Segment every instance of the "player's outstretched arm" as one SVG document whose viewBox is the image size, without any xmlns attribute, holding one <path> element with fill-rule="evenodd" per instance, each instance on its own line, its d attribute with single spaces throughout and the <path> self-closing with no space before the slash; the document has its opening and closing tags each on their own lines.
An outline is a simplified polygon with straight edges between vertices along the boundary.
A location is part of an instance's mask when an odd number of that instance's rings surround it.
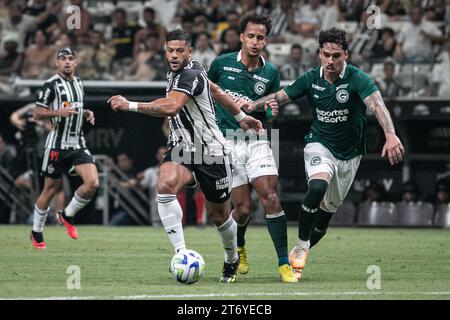
<svg viewBox="0 0 450 320">
<path fill-rule="evenodd" d="M 241 108 L 244 108 L 248 104 L 249 106 L 252 102 L 247 102 L 241 99 L 238 101 L 234 99 L 220 88 L 220 87 L 210 81 L 211 92 L 214 98 L 218 103 L 226 108 L 234 117 L 238 121 L 241 128 L 245 130 L 252 129 L 256 130 L 258 133 L 262 133 L 264 130 L 261 122 L 253 117 L 249 116 L 242 112 Z"/>
<path fill-rule="evenodd" d="M 115 111 L 127 111 L 143 113 L 144 114 L 155 117 L 162 117 L 173 116 L 177 114 L 183 106 L 187 104 L 188 100 L 191 98 L 183 92 L 171 90 L 168 94 L 166 98 L 161 98 L 148 103 L 144 102 L 138 102 L 128 101 L 125 97 L 118 95 L 112 97 L 108 99 L 107 103 L 111 103 L 111 108 Z"/>
<path fill-rule="evenodd" d="M 284 89 L 282 89 L 278 91 L 278 92 L 270 94 L 259 99 L 253 102 L 254 111 L 255 110 L 261 110 L 272 100 L 276 102 L 279 106 L 284 105 L 290 102 L 291 100 L 287 94 L 286 93 Z"/>
<path fill-rule="evenodd" d="M 55 117 L 68 117 L 72 115 L 72 114 L 76 114 L 78 113 L 75 109 L 69 108 L 63 108 L 55 110 L 51 110 L 40 106 L 38 105 L 37 107 L 33 109 L 33 119 L 36 120 L 44 120 L 49 119 Z"/>
<path fill-rule="evenodd" d="M 389 160 L 392 166 L 393 165 L 401 161 L 402 161 L 405 150 L 400 140 L 395 133 L 395 128 L 390 114 L 385 105 L 382 97 L 380 91 L 376 91 L 364 99 L 365 104 L 374 114 L 378 122 L 382 128 L 384 132 L 386 140 L 385 144 L 383 148 L 381 156 L 383 157 L 387 153 Z"/>
</svg>

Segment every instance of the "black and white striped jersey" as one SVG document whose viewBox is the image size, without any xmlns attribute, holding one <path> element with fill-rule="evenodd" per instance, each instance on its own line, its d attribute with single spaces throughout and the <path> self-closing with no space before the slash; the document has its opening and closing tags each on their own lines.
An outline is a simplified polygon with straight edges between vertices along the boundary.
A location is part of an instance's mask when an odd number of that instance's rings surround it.
<svg viewBox="0 0 450 320">
<path fill-rule="evenodd" d="M 197 61 L 191 60 L 187 66 L 178 73 L 170 72 L 168 74 L 167 95 L 171 90 L 183 92 L 190 97 L 189 101 L 180 111 L 176 116 L 169 117 L 170 134 L 168 144 L 169 148 L 182 144 L 184 150 L 191 152 L 199 151 L 213 155 L 223 155 L 229 152 L 226 139 L 223 136 L 217 125 L 213 100 L 206 71 Z"/>
<path fill-rule="evenodd" d="M 47 136 L 45 148 L 58 149 L 84 149 L 86 146 L 82 128 L 83 122 L 83 113 L 84 109 L 83 102 L 84 91 L 82 82 L 80 78 L 76 77 L 72 80 L 67 80 L 57 73 L 46 81 L 38 94 L 38 98 L 36 102 L 37 106 L 53 110 L 65 108 L 72 108 L 77 110 L 78 114 L 73 114 L 69 117 L 55 117 L 51 118 L 53 129 Z"/>
</svg>

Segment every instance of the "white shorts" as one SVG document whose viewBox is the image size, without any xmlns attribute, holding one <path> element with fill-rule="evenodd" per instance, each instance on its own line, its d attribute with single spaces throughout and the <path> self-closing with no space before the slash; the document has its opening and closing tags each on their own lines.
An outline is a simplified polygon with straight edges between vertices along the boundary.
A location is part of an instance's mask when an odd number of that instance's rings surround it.
<svg viewBox="0 0 450 320">
<path fill-rule="evenodd" d="M 278 175 L 278 171 L 272 151 L 267 140 L 251 140 L 247 142 L 242 140 L 239 140 L 234 142 L 230 141 L 234 169 L 233 172 L 233 178 L 232 189 L 242 185 L 252 183 L 257 178 L 261 176 Z"/>
<path fill-rule="evenodd" d="M 347 195 L 355 177 L 362 156 L 358 156 L 348 160 L 337 160 L 326 147 L 319 143 L 308 143 L 304 150 L 304 157 L 307 180 L 315 174 L 324 172 L 329 173 L 331 177 L 328 188 L 324 197 L 324 201 L 325 209 L 330 212 L 336 212 Z"/>
</svg>

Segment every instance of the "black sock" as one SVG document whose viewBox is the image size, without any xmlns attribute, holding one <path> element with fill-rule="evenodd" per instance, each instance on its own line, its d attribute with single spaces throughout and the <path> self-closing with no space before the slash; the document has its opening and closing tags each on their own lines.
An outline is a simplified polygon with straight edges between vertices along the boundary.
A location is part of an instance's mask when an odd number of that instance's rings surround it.
<svg viewBox="0 0 450 320">
<path fill-rule="evenodd" d="M 314 224 L 310 239 L 310 248 L 311 248 L 320 241 L 322 237 L 324 237 L 327 231 L 329 224 L 330 221 L 333 215 L 333 213 L 327 212 L 319 208 L 317 213 L 317 217 Z"/>
<path fill-rule="evenodd" d="M 63 217 L 69 224 L 74 225 L 74 217 L 70 217 L 66 215 L 64 210 L 62 210 L 61 213 Z"/>
<path fill-rule="evenodd" d="M 251 219 L 251 217 L 249 217 L 247 222 L 242 226 L 241 227 L 238 223 L 237 230 L 237 246 L 239 247 L 243 247 L 245 244 L 245 235 L 247 228 L 248 225 Z"/>
<path fill-rule="evenodd" d="M 42 232 L 35 232 L 33 229 L 32 232 L 34 238 L 37 243 L 40 243 L 44 241 L 43 239 L 43 235 Z"/>
<path fill-rule="evenodd" d="M 311 236 L 311 232 L 317 215 L 317 211 L 324 196 L 326 192 L 328 186 L 328 182 L 322 179 L 314 179 L 309 181 L 308 190 L 306 194 L 300 209 L 299 218 L 298 235 L 301 240 L 305 241 L 309 241 Z"/>
</svg>

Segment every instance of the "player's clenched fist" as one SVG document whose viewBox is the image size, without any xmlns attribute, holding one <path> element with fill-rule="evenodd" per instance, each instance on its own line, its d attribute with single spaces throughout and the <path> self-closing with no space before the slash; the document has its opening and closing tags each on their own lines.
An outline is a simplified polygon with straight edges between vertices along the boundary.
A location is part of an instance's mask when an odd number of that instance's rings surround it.
<svg viewBox="0 0 450 320">
<path fill-rule="evenodd" d="M 264 107 L 266 112 L 270 107 L 272 114 L 272 116 L 276 117 L 278 114 L 279 109 L 278 102 L 274 99 L 270 99 L 264 104 L 266 105 Z"/>
<path fill-rule="evenodd" d="M 115 95 L 117 96 L 112 96 L 112 97 L 108 99 L 107 103 L 110 103 L 113 111 L 117 111 L 121 110 L 124 111 L 128 111 L 129 109 L 129 101 L 124 97 L 120 95 Z"/>
</svg>

